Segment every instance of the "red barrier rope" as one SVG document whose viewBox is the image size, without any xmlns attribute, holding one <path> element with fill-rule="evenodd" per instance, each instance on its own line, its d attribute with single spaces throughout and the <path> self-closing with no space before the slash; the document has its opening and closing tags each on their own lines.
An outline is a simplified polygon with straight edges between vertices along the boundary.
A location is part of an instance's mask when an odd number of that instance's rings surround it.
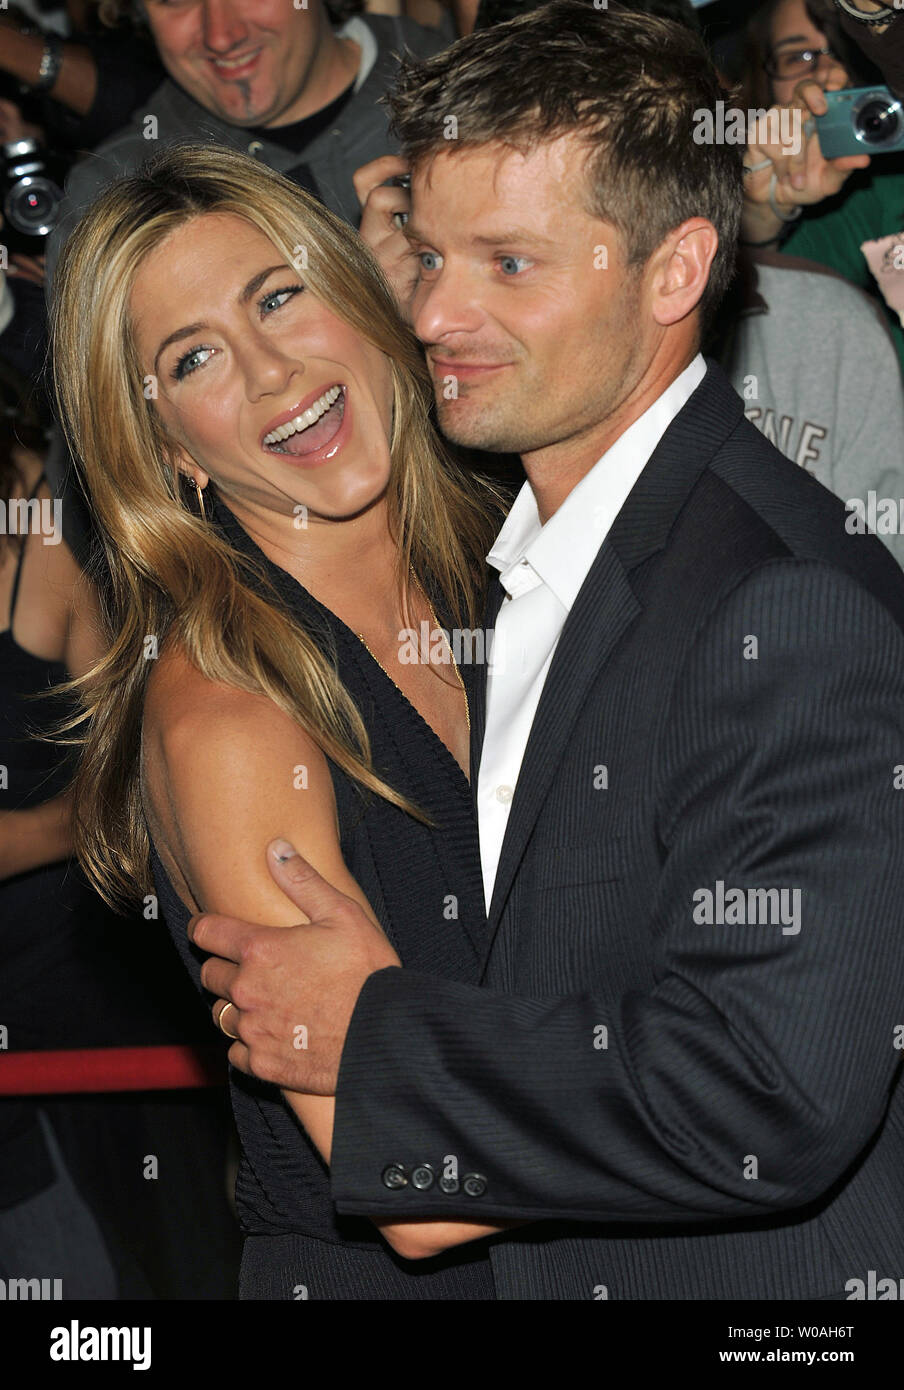
<svg viewBox="0 0 904 1390">
<path fill-rule="evenodd" d="M 0 1095 L 24 1095 L 184 1089 L 224 1085 L 228 1076 L 224 1049 L 216 1044 L 209 1047 L 195 1047 L 180 1045 L 38 1051 L 12 1053 L 0 1052 Z"/>
</svg>

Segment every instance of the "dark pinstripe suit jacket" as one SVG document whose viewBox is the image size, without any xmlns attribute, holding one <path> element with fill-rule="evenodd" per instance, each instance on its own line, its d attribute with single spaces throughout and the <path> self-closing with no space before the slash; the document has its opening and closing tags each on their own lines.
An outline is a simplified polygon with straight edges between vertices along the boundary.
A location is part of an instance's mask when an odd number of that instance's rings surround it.
<svg viewBox="0 0 904 1390">
<path fill-rule="evenodd" d="M 780 454 L 744 419 L 742 402 L 712 362 L 705 378 L 665 434 L 602 546 L 564 627 L 544 689 L 517 784 L 488 919 L 483 984 L 475 988 L 396 968 L 375 972 L 362 988 L 341 1061 L 332 1167 L 333 1195 L 340 1211 L 386 1217 L 519 1218 L 532 1223 L 494 1240 L 491 1254 L 499 1297 L 541 1299 L 844 1299 L 847 1280 L 904 1276 L 904 1086 L 900 1083 L 904 1010 L 904 794 L 895 768 L 904 763 L 904 576 L 878 539 L 846 534 L 844 505 Z M 386 1187 L 381 1175 L 392 1164 L 431 1164 L 438 1177 L 427 1189 Z M 474 699 L 473 779 L 483 731 L 482 700 Z"/>
</svg>

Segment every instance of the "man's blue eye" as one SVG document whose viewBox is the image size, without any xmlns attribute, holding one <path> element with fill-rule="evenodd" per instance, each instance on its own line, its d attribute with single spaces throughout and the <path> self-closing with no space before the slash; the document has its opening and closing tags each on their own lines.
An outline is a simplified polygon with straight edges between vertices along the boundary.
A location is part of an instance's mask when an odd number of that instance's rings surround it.
<svg viewBox="0 0 904 1390">
<path fill-rule="evenodd" d="M 427 271 L 432 271 L 438 269 L 441 259 L 437 253 L 427 251 L 419 254 L 419 259 L 421 264 L 421 268 Z"/>
<path fill-rule="evenodd" d="M 504 275 L 508 276 L 516 274 L 528 264 L 527 258 L 509 255 L 500 257 L 499 263 Z"/>
</svg>

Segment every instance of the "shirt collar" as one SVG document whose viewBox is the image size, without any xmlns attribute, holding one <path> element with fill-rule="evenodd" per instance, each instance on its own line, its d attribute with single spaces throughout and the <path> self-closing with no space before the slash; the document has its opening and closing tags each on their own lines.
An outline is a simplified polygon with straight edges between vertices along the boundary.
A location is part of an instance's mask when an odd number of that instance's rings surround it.
<svg viewBox="0 0 904 1390">
<path fill-rule="evenodd" d="M 523 484 L 486 560 L 499 571 L 504 588 L 511 570 L 525 562 L 569 612 L 595 557 L 628 496 L 669 425 L 702 381 L 707 367 L 700 353 L 588 471 L 545 525 L 541 525 L 531 484 Z"/>
<path fill-rule="evenodd" d="M 360 17 L 352 16 L 337 32 L 338 37 L 351 39 L 358 45 L 361 51 L 359 70 L 354 85 L 354 92 L 358 92 L 372 71 L 378 56 L 378 49 L 376 39 L 372 31 Z"/>
</svg>

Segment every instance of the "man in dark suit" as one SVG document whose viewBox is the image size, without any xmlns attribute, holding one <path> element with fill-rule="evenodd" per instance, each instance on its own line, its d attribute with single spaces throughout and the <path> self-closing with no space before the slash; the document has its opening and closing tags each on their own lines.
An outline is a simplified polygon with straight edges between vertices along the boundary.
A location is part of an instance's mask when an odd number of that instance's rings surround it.
<svg viewBox="0 0 904 1390">
<path fill-rule="evenodd" d="M 843 504 L 780 454 L 744 419 L 744 404 L 717 366 L 699 356 L 700 334 L 729 277 L 741 198 L 741 147 L 694 141 L 695 113 L 721 99 L 716 77 L 697 38 L 666 22 L 559 0 L 542 11 L 470 38 L 401 79 L 394 110 L 414 170 L 408 239 L 420 266 L 411 319 L 428 352 L 443 430 L 464 445 L 521 453 L 528 478 L 489 557 L 497 571 L 486 624 L 497 632 L 492 665 L 471 672 L 472 766 L 488 912 L 483 985 L 472 987 L 395 967 L 365 915 L 294 856 L 272 864 L 274 875 L 314 925 L 272 931 L 213 916 L 194 920 L 207 987 L 228 1001 L 233 1063 L 268 1082 L 336 1098 L 331 1185 L 339 1212 L 435 1224 L 433 1237 L 412 1237 L 411 1257 L 489 1234 L 497 1296 L 534 1299 L 843 1299 L 854 1281 L 904 1275 L 904 1089 L 900 1086 L 904 982 L 904 576 L 876 538 L 848 534 Z M 298 1019 L 308 1026 L 308 1050 L 289 1043 Z"/>
</svg>

